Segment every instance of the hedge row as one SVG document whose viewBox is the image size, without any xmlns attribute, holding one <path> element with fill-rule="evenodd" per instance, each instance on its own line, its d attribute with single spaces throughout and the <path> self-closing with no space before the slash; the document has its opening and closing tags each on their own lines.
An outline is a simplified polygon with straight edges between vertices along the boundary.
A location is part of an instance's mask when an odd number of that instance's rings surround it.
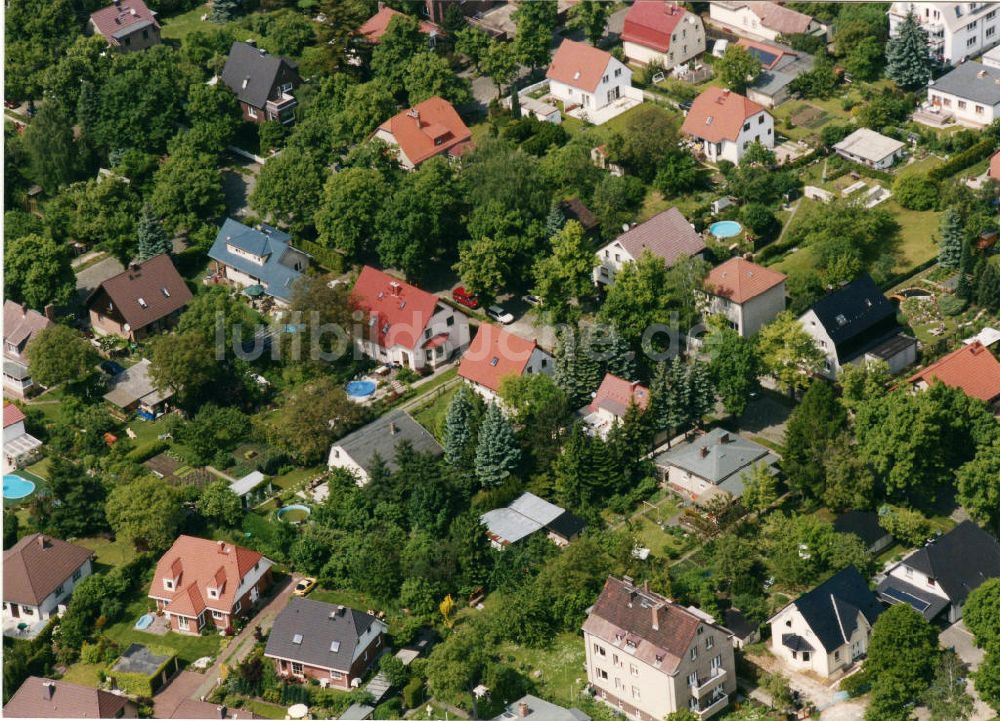
<svg viewBox="0 0 1000 721">
<path fill-rule="evenodd" d="M 987 138 L 961 152 L 956 154 L 943 164 L 934 168 L 928 172 L 928 176 L 935 181 L 940 181 L 952 176 L 989 156 L 994 151 L 995 145 L 992 139 Z"/>
<path fill-rule="evenodd" d="M 166 441 L 156 440 L 144 446 L 137 447 L 128 453 L 128 459 L 137 463 L 141 463 L 169 449 L 171 445 Z"/>
<path fill-rule="evenodd" d="M 318 264 L 333 273 L 342 273 L 344 269 L 344 257 L 336 251 L 309 240 L 303 239 L 295 241 L 295 245 L 313 257 Z"/>
</svg>

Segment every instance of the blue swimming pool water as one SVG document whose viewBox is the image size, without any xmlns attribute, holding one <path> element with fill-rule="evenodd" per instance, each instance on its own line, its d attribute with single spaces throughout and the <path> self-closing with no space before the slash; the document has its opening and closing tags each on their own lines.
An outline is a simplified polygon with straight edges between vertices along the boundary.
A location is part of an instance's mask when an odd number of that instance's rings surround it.
<svg viewBox="0 0 1000 721">
<path fill-rule="evenodd" d="M 711 234 L 718 238 L 729 238 L 738 235 L 742 230 L 741 224 L 735 221 L 729 220 L 714 222 L 709 228 Z"/>
<path fill-rule="evenodd" d="M 24 498 L 33 493 L 36 487 L 34 482 L 23 478 L 16 474 L 6 474 L 3 478 L 3 495 L 4 499 L 15 500 Z"/>
<path fill-rule="evenodd" d="M 366 397 L 374 393 L 376 389 L 376 382 L 368 380 L 360 380 L 358 381 L 351 381 L 346 384 L 346 391 L 349 397 Z"/>
<path fill-rule="evenodd" d="M 148 628 L 152 624 L 154 620 L 154 616 L 148 613 L 141 616 L 137 621 L 134 626 L 136 630 L 144 630 Z"/>
</svg>

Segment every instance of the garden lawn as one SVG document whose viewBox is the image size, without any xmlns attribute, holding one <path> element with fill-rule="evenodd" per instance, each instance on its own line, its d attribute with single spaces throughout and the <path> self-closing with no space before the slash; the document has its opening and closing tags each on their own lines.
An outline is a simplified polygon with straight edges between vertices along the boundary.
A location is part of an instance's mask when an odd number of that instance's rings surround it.
<svg viewBox="0 0 1000 721">
<path fill-rule="evenodd" d="M 196 30 L 205 30 L 221 26 L 202 21 L 201 17 L 209 12 L 209 3 L 204 3 L 185 13 L 165 18 L 160 18 L 161 30 L 161 37 L 165 39 L 182 40 L 188 34 Z"/>
<path fill-rule="evenodd" d="M 267 719 L 283 719 L 287 718 L 287 711 L 285 707 L 255 699 L 245 701 L 245 707 L 258 716 Z"/>
<path fill-rule="evenodd" d="M 694 539 L 689 536 L 687 538 L 667 532 L 657 524 L 655 516 L 644 515 L 639 519 L 633 522 L 633 528 L 638 544 L 650 549 L 651 554 L 665 560 L 679 557 L 693 545 Z M 663 516 L 664 520 L 671 515 L 666 512 L 671 509 L 665 509 Z"/>
<path fill-rule="evenodd" d="M 297 468 L 283 475 L 274 477 L 272 481 L 276 487 L 283 490 L 295 487 L 295 486 L 324 473 L 328 468 L 324 465 L 302 468 Z"/>
<path fill-rule="evenodd" d="M 908 271 L 937 256 L 938 248 L 935 238 L 940 224 L 941 212 L 935 211 L 913 211 L 902 208 L 893 198 L 878 206 L 890 211 L 901 226 L 900 235 L 900 257 L 894 270 L 900 273 Z"/>
<path fill-rule="evenodd" d="M 538 696 L 568 707 L 574 706 L 576 698 L 582 690 L 585 679 L 585 650 L 582 638 L 576 633 L 561 633 L 542 648 L 531 648 L 505 642 L 499 646 L 498 652 L 502 662 L 513 667 L 536 684 Z"/>
<path fill-rule="evenodd" d="M 62 676 L 62 680 L 83 686 L 93 688 L 97 688 L 101 685 L 100 672 L 106 668 L 106 664 L 94 663 L 96 664 L 77 663 L 70 666 Z"/>
<path fill-rule="evenodd" d="M 123 538 L 113 541 L 103 537 L 77 539 L 75 543 L 89 549 L 95 553 L 97 563 L 112 567 L 121 566 L 133 560 L 137 555 L 133 544 Z"/>
<path fill-rule="evenodd" d="M 128 604 L 121 621 L 104 629 L 107 636 L 119 644 L 123 650 L 133 643 L 148 645 L 157 645 L 172 649 L 181 661 L 188 664 L 204 656 L 216 656 L 224 639 L 215 632 L 205 636 L 191 636 L 170 632 L 165 635 L 158 635 L 137 630 L 133 626 L 140 616 L 155 608 L 155 603 L 143 594 Z M 145 587 L 140 592 L 145 593 Z"/>
<path fill-rule="evenodd" d="M 450 403 L 460 386 L 456 385 L 455 387 L 447 390 L 436 398 L 429 404 L 422 407 L 412 413 L 415 420 L 441 441 L 438 430 L 442 428 Z"/>
</svg>

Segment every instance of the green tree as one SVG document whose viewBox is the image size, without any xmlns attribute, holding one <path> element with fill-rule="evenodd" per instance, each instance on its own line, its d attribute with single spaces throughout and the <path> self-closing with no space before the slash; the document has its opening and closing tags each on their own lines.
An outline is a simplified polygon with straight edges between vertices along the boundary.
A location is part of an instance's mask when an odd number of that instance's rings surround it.
<svg viewBox="0 0 1000 721">
<path fill-rule="evenodd" d="M 843 58 L 844 69 L 851 75 L 853 79 L 870 82 L 878 79 L 885 64 L 884 46 L 877 38 L 868 36 L 862 38 L 848 46 Z"/>
<path fill-rule="evenodd" d="M 153 212 L 150 204 L 144 204 L 137 226 L 136 232 L 138 241 L 138 259 L 143 261 L 160 254 L 172 252 L 172 243 L 160 221 Z"/>
<path fill-rule="evenodd" d="M 241 4 L 240 0 L 211 0 L 211 8 L 207 18 L 209 22 L 223 24 L 231 21 L 236 18 L 241 9 Z"/>
<path fill-rule="evenodd" d="M 23 149 L 27 157 L 29 175 L 40 185 L 51 193 L 55 193 L 60 187 L 71 182 L 79 170 L 77 151 L 73 136 L 72 120 L 65 106 L 55 98 L 45 101 L 25 130 L 22 142 Z"/>
<path fill-rule="evenodd" d="M 977 520 L 1000 533 L 1000 441 L 996 441 L 992 445 L 979 449 L 974 458 L 959 468 L 956 473 L 959 503 Z"/>
<path fill-rule="evenodd" d="M 793 395 L 809 387 L 811 375 L 821 372 L 823 367 L 824 355 L 796 318 L 790 312 L 786 311 L 778 315 L 774 321 L 762 329 L 759 334 L 758 346 L 763 367 L 777 382 L 781 389 Z"/>
<path fill-rule="evenodd" d="M 761 554 L 768 570 L 778 584 L 799 588 L 811 586 L 832 573 L 853 565 L 865 576 L 872 568 L 872 559 L 863 542 L 854 535 L 836 533 L 831 523 L 807 515 L 789 516 L 779 511 L 767 515 L 760 534 Z"/>
<path fill-rule="evenodd" d="M 699 721 L 700 717 L 693 712 L 687 709 L 680 709 L 682 710 L 675 711 L 667 715 L 664 721 Z"/>
<path fill-rule="evenodd" d="M 953 650 L 946 650 L 940 656 L 930 684 L 923 696 L 923 700 L 931 712 L 931 721 L 966 721 L 971 715 L 974 708 L 974 701 L 965 688 L 968 675 L 968 668 Z"/>
<path fill-rule="evenodd" d="M 518 69 L 517 51 L 513 43 L 493 40 L 481 57 L 480 64 L 482 73 L 493 80 L 497 87 L 498 97 L 502 92 L 503 86 L 509 84 L 516 76 Z M 515 107 L 520 108 L 517 104 L 517 95 L 516 88 L 511 87 L 512 113 Z"/>
<path fill-rule="evenodd" d="M 43 386 L 52 387 L 62 383 L 72 383 L 84 380 L 93 374 L 99 358 L 93 347 L 79 332 L 66 326 L 55 324 L 37 332 L 26 348 L 29 366 L 33 380 Z"/>
<path fill-rule="evenodd" d="M 539 0 L 535 2 L 519 4 L 513 14 L 513 19 L 516 24 L 515 48 L 519 62 L 528 66 L 532 69 L 548 64 L 550 58 L 552 39 L 557 23 L 558 9 L 556 0 Z"/>
<path fill-rule="evenodd" d="M 533 269 L 535 282 L 534 291 L 555 322 L 564 320 L 570 316 L 570 302 L 579 304 L 580 300 L 591 293 L 593 288 L 591 275 L 597 261 L 579 222 L 572 220 L 566 223 L 558 233 L 551 238 L 551 254 L 537 260 Z"/>
<path fill-rule="evenodd" d="M 801 402 L 793 411 L 786 424 L 782 465 L 790 487 L 803 496 L 817 498 L 823 493 L 826 482 L 823 463 L 834 440 L 846 425 L 846 414 L 838 402 L 830 385 L 819 379 L 813 381 L 803 396 Z"/>
<path fill-rule="evenodd" d="M 439 96 L 454 104 L 462 104 L 468 102 L 471 97 L 471 92 L 468 81 L 455 75 L 446 59 L 431 52 L 421 52 L 409 59 L 406 73 L 403 79 L 404 87 L 407 93 L 410 105 L 414 105 L 434 96 Z"/>
<path fill-rule="evenodd" d="M 475 26 L 466 25 L 463 21 L 463 27 L 455 33 L 455 51 L 469 59 L 478 73 L 482 71 L 482 63 L 493 44 L 489 35 Z"/>
<path fill-rule="evenodd" d="M 445 459 L 454 467 L 467 469 L 472 466 L 478 435 L 478 424 L 482 411 L 482 402 L 468 386 L 463 384 L 454 395 L 448 407 L 442 434 Z"/>
<path fill-rule="evenodd" d="M 970 593 L 963 608 L 963 618 L 965 625 L 975 638 L 977 646 L 984 648 L 996 648 L 1000 642 L 1000 579 L 994 578 L 985 581 Z"/>
<path fill-rule="evenodd" d="M 150 351 L 149 356 L 151 363 L 149 371 L 150 377 L 159 389 L 174 389 L 176 401 L 183 406 L 195 405 L 203 400 L 208 389 L 219 380 L 222 369 L 217 359 L 214 340 L 194 330 L 171 335 L 158 336 L 149 341 Z"/>
<path fill-rule="evenodd" d="M 105 511 L 109 523 L 116 535 L 134 545 L 137 549 L 161 552 L 167 549 L 176 538 L 184 518 L 184 512 L 178 489 L 165 484 L 158 478 L 147 476 L 132 482 L 115 487 L 108 496 Z"/>
<path fill-rule="evenodd" d="M 930 521 L 921 513 L 913 509 L 896 506 L 884 505 L 879 510 L 879 523 L 882 528 L 897 539 L 910 546 L 919 546 L 925 543 L 931 531 Z"/>
<path fill-rule="evenodd" d="M 331 174 L 325 185 L 321 204 L 315 216 L 319 242 L 342 252 L 350 258 L 364 257 L 374 250 L 372 240 L 375 221 L 382 204 L 390 193 L 390 186 L 383 174 L 377 170 L 365 168 L 348 168 L 338 173 Z"/>
<path fill-rule="evenodd" d="M 613 6 L 599 0 L 582 0 L 570 8 L 568 27 L 581 30 L 591 45 L 596 46 L 603 35 Z"/>
<path fill-rule="evenodd" d="M 243 516 L 243 507 L 241 498 L 231 490 L 227 481 L 220 479 L 208 484 L 202 491 L 197 506 L 199 513 L 206 518 L 227 527 L 233 528 L 239 525 Z"/>
<path fill-rule="evenodd" d="M 932 61 L 929 53 L 927 32 L 918 22 L 911 10 L 902 24 L 898 26 L 896 36 L 887 42 L 885 52 L 887 62 L 886 75 L 902 88 L 915 89 L 924 86 L 931 77 L 931 67 Z"/>
<path fill-rule="evenodd" d="M 908 703 L 922 695 L 930 684 L 939 655 L 937 632 L 920 614 L 907 604 L 897 604 L 884 611 L 875 622 L 869 644 L 865 672 L 872 682 L 872 701 L 865 717 L 867 721 L 880 721 L 892 719 L 904 719 L 909 717 Z"/>
<path fill-rule="evenodd" d="M 575 423 L 571 429 L 560 453 L 556 457 L 551 465 L 556 499 L 561 503 L 573 509 L 584 510 L 591 507 L 594 499 L 607 481 L 607 477 L 602 477 L 602 470 L 609 468 L 608 456 L 604 443 L 585 432 L 581 423 Z"/>
<path fill-rule="evenodd" d="M 761 70 L 761 63 L 759 59 L 738 45 L 730 44 L 722 57 L 717 59 L 713 66 L 715 74 L 727 88 L 738 94 L 744 94 L 749 84 L 757 77 Z"/>
<path fill-rule="evenodd" d="M 875 476 L 847 432 L 841 432 L 826 443 L 822 463 L 823 489 L 821 499 L 824 504 L 837 511 L 860 510 L 870 508 L 875 497 Z M 798 472 L 801 473 L 801 465 Z"/>
<path fill-rule="evenodd" d="M 519 427 L 519 436 L 537 468 L 546 466 L 559 451 L 556 442 L 570 414 L 570 409 L 566 394 L 549 375 L 534 373 L 519 376 L 513 375 L 501 379 L 499 394 L 506 407 L 511 409 L 513 422 Z"/>
<path fill-rule="evenodd" d="M 82 27 L 73 4 L 67 0 L 14 0 L 6 6 L 5 21 L 5 97 L 22 100 L 41 97 L 47 69 L 58 62 L 81 34 Z"/>
<path fill-rule="evenodd" d="M 662 193 L 665 198 L 672 198 L 681 196 L 695 189 L 704 188 L 706 181 L 706 171 L 690 153 L 678 152 L 669 155 L 660 163 L 653 182 L 654 187 Z"/>
<path fill-rule="evenodd" d="M 660 169 L 666 166 L 678 156 L 679 125 L 675 116 L 655 104 L 644 104 L 625 116 L 626 119 L 620 130 L 612 134 L 608 141 L 607 146 L 610 157 L 629 173 L 637 176 L 647 183 L 652 182 Z M 688 157 L 690 153 L 682 153 Z"/>
<path fill-rule="evenodd" d="M 331 377 L 325 376 L 317 380 L 306 384 L 291 394 L 285 406 L 283 423 L 272 425 L 270 430 L 277 445 L 298 463 L 311 465 L 319 462 L 326 457 L 333 442 L 362 423 L 365 418 L 365 410 L 348 398 L 342 386 Z"/>
<path fill-rule="evenodd" d="M 728 412 L 737 418 L 743 414 L 752 395 L 759 386 L 759 377 L 762 371 L 760 359 L 755 340 L 741 336 L 737 331 L 722 323 L 715 323 L 705 343 L 710 357 L 709 368 L 713 382 Z"/>
<path fill-rule="evenodd" d="M 893 193 L 897 201 L 902 207 L 912 210 L 929 210 L 936 207 L 940 191 L 937 183 L 927 176 L 915 173 L 898 176 L 893 185 Z"/>
<path fill-rule="evenodd" d="M 974 680 L 975 688 L 982 701 L 995 711 L 1000 712 L 1000 651 L 992 648 L 986 655 L 978 670 L 974 674 Z"/>
<path fill-rule="evenodd" d="M 408 74 L 411 61 L 418 54 L 426 50 L 427 44 L 426 36 L 421 32 L 418 21 L 409 15 L 397 15 L 392 18 L 385 32 L 372 52 L 371 67 L 373 74 L 385 83 L 387 88 L 395 95 L 400 95 L 405 88 L 405 79 Z"/>
<path fill-rule="evenodd" d="M 842 368 L 837 380 L 841 388 L 841 403 L 849 409 L 853 409 L 860 403 L 884 396 L 892 380 L 892 375 L 889 370 L 888 364 L 882 361 L 872 363 L 860 364 L 850 364 Z"/>
<path fill-rule="evenodd" d="M 474 466 L 477 479 L 480 485 L 485 488 L 495 487 L 500 485 L 515 472 L 520 461 L 521 453 L 513 430 L 497 404 L 490 404 L 487 408 L 480 426 Z"/>
<path fill-rule="evenodd" d="M 53 502 L 47 514 L 45 527 L 47 531 L 61 538 L 78 538 L 90 536 L 106 531 L 108 527 L 104 506 L 106 495 L 104 485 L 98 476 L 88 474 L 83 466 L 59 456 L 53 456 L 47 472 L 48 491 Z"/>
<path fill-rule="evenodd" d="M 939 264 L 943 267 L 951 269 L 958 269 L 961 261 L 962 248 L 964 232 L 962 225 L 961 218 L 956 210 L 949 207 L 943 214 L 940 227 L 939 256 Z"/>
<path fill-rule="evenodd" d="M 793 80 L 789 87 L 793 91 L 800 93 L 804 98 L 818 98 L 822 99 L 829 98 L 836 90 L 839 78 L 834 66 L 833 59 L 824 51 L 816 55 L 813 69 L 801 74 Z"/>
<path fill-rule="evenodd" d="M 286 223 L 297 233 L 312 225 L 314 213 L 319 209 L 325 171 L 323 159 L 313 152 L 290 145 L 281 154 L 270 159 L 262 168 L 255 187 L 249 198 L 252 208 L 282 223 Z"/>
<path fill-rule="evenodd" d="M 991 259 L 984 259 L 983 267 L 976 286 L 976 303 L 982 307 L 994 312 L 1000 310 L 1000 272 L 997 268 L 997 264 Z"/>
<path fill-rule="evenodd" d="M 7 298 L 23 303 L 32 308 L 41 309 L 50 302 L 61 305 L 69 302 L 75 290 L 75 281 L 67 248 L 54 242 L 50 237 L 31 233 L 7 241 L 4 256 L 4 291 Z"/>
<path fill-rule="evenodd" d="M 140 213 L 141 201 L 135 189 L 121 177 L 113 176 L 73 184 L 50 205 L 50 211 L 47 215 L 53 235 L 56 239 L 73 238 L 99 247 L 111 253 L 124 264 L 133 259 L 136 251 L 136 220 Z"/>
<path fill-rule="evenodd" d="M 215 160 L 210 155 L 185 152 L 170 156 L 155 174 L 150 202 L 152 209 L 162 220 L 164 227 L 171 231 L 190 230 L 197 228 L 202 223 L 213 221 L 222 215 L 225 210 L 225 199 L 222 187 L 222 178 L 215 166 Z"/>
<path fill-rule="evenodd" d="M 778 484 L 775 476 L 767 465 L 763 463 L 758 463 L 742 474 L 744 489 L 741 499 L 743 504 L 750 510 L 762 513 L 772 506 L 778 499 Z"/>
</svg>

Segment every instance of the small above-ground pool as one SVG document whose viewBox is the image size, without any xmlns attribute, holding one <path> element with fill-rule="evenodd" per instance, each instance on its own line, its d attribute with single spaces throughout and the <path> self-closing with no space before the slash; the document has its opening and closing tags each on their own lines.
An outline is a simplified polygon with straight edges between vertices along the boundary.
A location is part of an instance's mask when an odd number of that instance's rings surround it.
<svg viewBox="0 0 1000 721">
<path fill-rule="evenodd" d="M 154 620 L 154 615 L 148 613 L 141 616 L 137 621 L 134 626 L 135 629 L 140 630 L 144 630 L 150 627 Z"/>
<path fill-rule="evenodd" d="M 369 380 L 357 380 L 346 383 L 346 391 L 348 396 L 354 398 L 364 398 L 373 394 L 376 389 L 376 382 Z"/>
<path fill-rule="evenodd" d="M 282 521 L 290 524 L 297 525 L 303 523 L 311 515 L 311 509 L 307 506 L 298 504 L 281 507 L 277 512 L 277 518 Z"/>
<path fill-rule="evenodd" d="M 35 483 L 16 474 L 5 474 L 3 477 L 3 497 L 7 500 L 15 500 L 24 498 L 32 494 L 36 488 Z"/>
<path fill-rule="evenodd" d="M 708 231 L 714 236 L 718 238 L 729 238 L 738 235 L 742 230 L 741 224 L 735 221 L 729 220 L 723 220 L 711 224 Z"/>
</svg>

